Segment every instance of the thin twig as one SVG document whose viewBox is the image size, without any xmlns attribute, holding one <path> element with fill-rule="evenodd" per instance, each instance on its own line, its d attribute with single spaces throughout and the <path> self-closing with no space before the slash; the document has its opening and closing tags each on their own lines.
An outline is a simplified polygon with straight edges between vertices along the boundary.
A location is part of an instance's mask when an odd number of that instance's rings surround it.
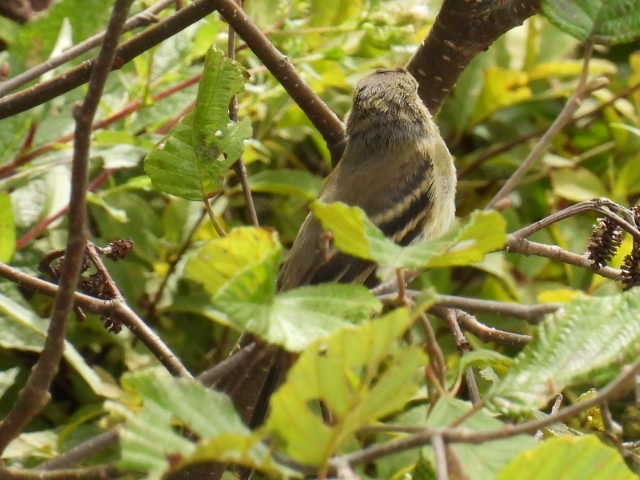
<svg viewBox="0 0 640 480">
<path fill-rule="evenodd" d="M 627 209 L 607 198 L 598 198 L 581 202 L 569 206 L 527 226 L 516 231 L 511 234 L 514 237 L 527 238 L 536 232 L 567 218 L 589 211 L 595 212 L 610 219 L 616 223 L 638 240 L 640 240 L 640 230 L 628 220 L 633 217 Z"/>
<path fill-rule="evenodd" d="M 169 262 L 168 268 L 159 286 L 150 302 L 147 312 L 151 313 L 155 312 L 158 304 L 161 300 L 166 287 L 178 264 L 188 250 L 192 243 L 194 235 L 201 224 L 206 215 L 206 211 L 203 207 L 196 221 L 189 231 L 179 250 Z"/>
<path fill-rule="evenodd" d="M 458 320 L 466 330 L 472 333 L 485 342 L 492 342 L 514 346 L 523 346 L 530 342 L 532 338 L 530 335 L 518 334 L 493 328 L 478 321 L 476 317 L 462 310 L 456 310 Z"/>
<path fill-rule="evenodd" d="M 600 275 L 606 278 L 617 281 L 621 281 L 621 273 L 619 269 L 614 268 L 607 266 L 594 266 L 592 261 L 585 255 L 581 255 L 567 251 L 555 245 L 549 245 L 531 241 L 522 238 L 509 236 L 506 247 L 508 252 L 539 256 L 549 258 L 557 261 L 591 270 Z"/>
<path fill-rule="evenodd" d="M 11 78 L 0 83 L 0 97 L 51 70 L 70 61 L 80 55 L 100 45 L 106 32 L 101 32 L 65 50 L 60 54 L 45 61 Z M 125 32 L 157 21 L 155 15 L 176 1 L 177 0 L 160 0 L 141 12 L 129 18 L 123 25 L 123 32 Z"/>
<path fill-rule="evenodd" d="M 210 202 L 214 201 L 218 198 L 219 194 L 211 200 L 205 196 L 202 200 L 204 208 L 208 216 L 211 223 L 219 236 L 222 237 L 226 236 L 226 232 L 217 220 L 214 213 Z"/>
<path fill-rule="evenodd" d="M 464 355 L 472 350 L 471 346 L 460 326 L 456 310 L 440 307 L 432 307 L 432 310 L 446 320 L 453 335 L 458 349 L 461 355 Z M 476 379 L 472 367 L 467 367 L 464 372 L 465 380 L 470 398 L 473 404 L 476 405 L 482 401 Z"/>
<path fill-rule="evenodd" d="M 123 473 L 115 466 L 111 465 L 99 465 L 101 466 L 82 467 L 48 471 L 25 469 L 12 468 L 0 469 L 0 477 L 4 480 L 99 480 L 103 480 L 120 477 Z"/>
<path fill-rule="evenodd" d="M 561 408 L 564 398 L 563 393 L 558 393 L 555 398 L 552 406 L 549 414 L 554 414 Z M 541 429 L 534 434 L 534 438 L 541 441 L 544 437 L 544 431 Z M 603 402 L 603 404 L 605 403 L 607 402 Z"/>
<path fill-rule="evenodd" d="M 73 297 L 79 278 L 84 255 L 87 236 L 86 215 L 86 197 L 88 182 L 88 160 L 89 156 L 91 127 L 104 86 L 114 60 L 119 35 L 133 0 L 117 0 L 114 6 L 101 50 L 92 70 L 88 91 L 83 103 L 75 112 L 76 124 L 76 131 L 72 169 L 69 220 L 69 234 L 65 257 L 60 278 L 59 290 L 54 303 L 53 312 L 44 346 L 39 358 L 13 407 L 0 425 L 0 454 L 7 446 L 42 409 L 49 401 L 49 390 L 51 383 L 57 372 L 64 348 L 68 318 L 74 303 Z"/>
<path fill-rule="evenodd" d="M 560 303 L 549 303 L 528 305 L 524 305 L 513 302 L 506 302 L 439 294 L 434 304 L 444 307 L 460 308 L 466 310 L 511 316 L 524 319 L 531 323 L 538 323 L 544 315 L 555 311 L 563 305 Z M 397 293 L 392 291 L 376 295 L 380 300 L 386 303 L 393 303 L 397 298 Z M 410 298 L 415 298 L 424 293 L 420 291 L 407 289 L 405 294 Z"/>
<path fill-rule="evenodd" d="M 241 184 L 244 196 L 247 213 L 251 223 L 255 226 L 259 226 L 259 222 L 254 201 L 248 179 L 246 167 L 241 156 L 234 164 L 233 168 Z M 229 26 L 228 37 L 227 55 L 231 60 L 236 60 L 236 36 L 235 32 L 231 26 Z M 231 100 L 229 108 L 229 116 L 232 121 L 238 122 L 238 101 L 235 94 Z M 243 6 L 243 0 L 236 0 L 241 9 Z"/>
<path fill-rule="evenodd" d="M 133 333 L 135 337 L 141 340 L 142 342 L 171 374 L 182 377 L 191 378 L 191 374 L 178 358 L 152 329 L 124 302 L 113 302 L 113 314 Z"/>
<path fill-rule="evenodd" d="M 79 444 L 55 458 L 52 459 L 38 466 L 37 470 L 56 470 L 71 467 L 117 444 L 119 435 L 118 430 L 114 428 L 97 435 Z"/>
<path fill-rule="evenodd" d="M 459 308 L 465 310 L 511 316 L 524 319 L 530 323 L 539 323 L 544 315 L 555 312 L 562 307 L 562 303 L 548 303 L 528 305 L 524 305 L 513 302 L 506 302 L 447 295 L 438 295 L 436 304 L 445 307 Z"/>
<path fill-rule="evenodd" d="M 430 366 L 432 366 L 435 374 L 440 385 L 441 386 L 445 384 L 446 374 L 446 361 L 440 345 L 438 344 L 435 332 L 426 314 L 422 313 L 420 316 L 420 321 L 425 333 L 425 345 L 430 361 Z"/>
<path fill-rule="evenodd" d="M 347 462 L 353 466 L 367 463 L 379 458 L 425 445 L 429 443 L 435 435 L 441 435 L 444 441 L 448 443 L 470 443 L 477 444 L 524 434 L 531 434 L 536 431 L 572 417 L 617 395 L 634 377 L 640 370 L 640 359 L 632 364 L 623 367 L 620 374 L 614 380 L 592 397 L 559 410 L 554 414 L 535 420 L 515 425 L 506 425 L 500 429 L 477 431 L 466 428 L 425 428 L 405 437 L 374 445 L 359 451 L 336 457 L 330 462 L 334 466 L 339 462 Z M 402 431 L 409 431 L 410 427 L 404 427 Z"/>
<path fill-rule="evenodd" d="M 48 296 L 56 296 L 59 289 L 58 285 L 41 279 L 28 274 L 6 264 L 0 262 L 0 276 L 8 279 L 25 289 L 38 292 Z M 113 301 L 99 299 L 79 292 L 74 292 L 74 302 L 89 311 L 102 314 L 110 312 L 113 307 Z"/>
<path fill-rule="evenodd" d="M 449 476 L 448 471 L 445 444 L 441 435 L 435 435 L 432 439 L 432 446 L 434 450 L 435 458 L 437 480 L 448 480 Z"/>
<path fill-rule="evenodd" d="M 611 437 L 615 439 L 619 442 L 621 440 L 623 433 L 623 427 L 619 423 L 614 420 L 612 413 L 609 407 L 609 402 L 604 401 L 600 406 L 600 410 L 605 430 Z"/>
<path fill-rule="evenodd" d="M 536 144 L 526 159 L 516 170 L 485 207 L 490 210 L 503 198 L 513 191 L 519 184 L 529 170 L 542 156 L 553 139 L 564 126 L 570 122 L 571 118 L 582 102 L 584 98 L 594 91 L 605 86 L 609 81 L 605 78 L 599 78 L 587 83 L 589 63 L 591 56 L 593 44 L 589 42 L 585 53 L 582 72 L 575 92 L 565 105 L 560 113 L 545 133 Z"/>
<path fill-rule="evenodd" d="M 348 463 L 341 463 L 337 467 L 336 472 L 338 480 L 360 480 L 360 477 L 356 474 Z"/>
</svg>

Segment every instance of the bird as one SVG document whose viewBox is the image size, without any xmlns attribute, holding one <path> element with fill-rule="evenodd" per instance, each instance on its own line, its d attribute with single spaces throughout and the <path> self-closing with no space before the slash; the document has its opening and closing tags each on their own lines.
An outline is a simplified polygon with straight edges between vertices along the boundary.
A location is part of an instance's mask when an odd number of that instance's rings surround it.
<svg viewBox="0 0 640 480">
<path fill-rule="evenodd" d="M 456 173 L 453 159 L 431 115 L 418 96 L 418 83 L 408 71 L 401 69 L 379 69 L 359 81 L 354 91 L 352 108 L 346 120 L 346 141 L 342 156 L 326 180 L 319 196 L 321 202 L 341 202 L 361 208 L 383 233 L 400 245 L 407 245 L 420 239 L 434 239 L 447 232 L 455 218 Z M 301 226 L 279 275 L 278 290 L 282 292 L 301 286 L 327 282 L 356 283 L 375 282 L 375 264 L 368 260 L 356 258 L 332 248 L 328 251 L 320 222 L 310 212 Z M 269 396 L 282 381 L 284 373 L 293 360 L 291 355 L 274 346 L 256 343 L 254 337 L 248 336 L 240 344 L 247 348 L 253 348 L 254 361 L 246 363 L 244 374 L 234 373 L 232 377 L 217 383 L 217 387 L 230 395 L 245 421 L 252 427 L 260 425 L 266 416 Z"/>
<path fill-rule="evenodd" d="M 403 246 L 421 239 L 435 239 L 447 232 L 455 218 L 456 171 L 453 159 L 430 113 L 418 95 L 418 83 L 406 69 L 380 69 L 358 82 L 353 97 L 353 105 L 346 122 L 346 143 L 343 154 L 332 173 L 327 178 L 319 197 L 322 202 L 341 202 L 362 208 L 367 215 L 385 235 Z M 301 227 L 279 276 L 279 290 L 284 291 L 300 286 L 327 282 L 358 283 L 375 282 L 375 264 L 334 250 L 328 253 L 320 222 L 310 213 L 306 218 Z"/>
</svg>

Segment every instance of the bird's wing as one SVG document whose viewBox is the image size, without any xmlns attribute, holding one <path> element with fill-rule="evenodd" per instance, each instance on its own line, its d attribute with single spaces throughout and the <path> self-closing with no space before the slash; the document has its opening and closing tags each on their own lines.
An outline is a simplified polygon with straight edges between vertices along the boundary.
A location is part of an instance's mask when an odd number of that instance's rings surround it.
<svg viewBox="0 0 640 480">
<path fill-rule="evenodd" d="M 390 160 L 388 155 L 378 158 L 374 156 L 363 162 L 351 157 L 358 154 L 347 149 L 343 158 L 328 178 L 320 198 L 323 202 L 334 202 L 339 201 L 362 208 L 385 235 L 402 245 L 406 245 L 419 236 L 428 220 L 432 193 L 432 164 L 425 149 L 404 149 Z M 319 221 L 309 213 L 302 226 L 279 277 L 279 289 L 286 290 L 302 285 L 327 282 L 362 283 L 376 270 L 373 262 L 353 257 L 330 248 Z M 374 169 L 387 174 L 370 175 L 369 169 Z"/>
</svg>

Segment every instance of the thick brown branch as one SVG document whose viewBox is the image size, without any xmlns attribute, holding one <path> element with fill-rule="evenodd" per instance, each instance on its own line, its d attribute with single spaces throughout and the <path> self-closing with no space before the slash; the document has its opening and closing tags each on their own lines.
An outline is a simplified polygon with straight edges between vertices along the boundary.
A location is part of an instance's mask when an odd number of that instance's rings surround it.
<svg viewBox="0 0 640 480">
<path fill-rule="evenodd" d="M 232 0 L 211 0 L 220 14 L 246 43 L 252 51 L 263 63 L 305 113 L 323 137 L 335 157 L 342 147 L 342 143 L 344 139 L 344 126 L 340 120 L 335 114 L 302 79 L 287 56 L 282 53 L 272 44 L 264 33 L 251 21 L 243 10 Z"/>
<path fill-rule="evenodd" d="M 489 0 L 445 0 L 430 32 L 407 65 L 408 70 L 414 75 L 420 84 L 419 92 L 422 99 L 431 112 L 436 112 L 451 91 L 459 76 L 473 58 L 479 53 L 485 50 L 499 37 L 507 31 L 520 24 L 539 10 L 541 0 L 505 0 L 501 1 Z"/>
</svg>

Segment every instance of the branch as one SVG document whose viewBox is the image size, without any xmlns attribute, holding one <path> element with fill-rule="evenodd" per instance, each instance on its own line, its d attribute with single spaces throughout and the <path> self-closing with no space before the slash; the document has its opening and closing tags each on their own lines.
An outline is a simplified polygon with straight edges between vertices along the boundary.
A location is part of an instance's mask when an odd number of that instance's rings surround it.
<svg viewBox="0 0 640 480">
<path fill-rule="evenodd" d="M 100 45 L 105 35 L 105 32 L 101 32 L 67 49 L 62 53 L 43 62 L 7 80 L 0 83 L 0 97 L 51 70 L 70 61 L 75 58 L 93 48 Z M 125 32 L 157 21 L 155 15 L 177 0 L 159 0 L 159 1 L 141 12 L 129 18 L 123 25 L 123 32 Z"/>
<path fill-rule="evenodd" d="M 119 436 L 118 430 L 114 428 L 97 435 L 79 444 L 62 454 L 38 466 L 37 470 L 52 470 L 68 468 L 85 460 L 113 446 L 117 443 Z"/>
<path fill-rule="evenodd" d="M 344 134 L 344 126 L 336 115 L 304 81 L 295 69 L 288 57 L 280 52 L 269 40 L 265 34 L 253 23 L 242 9 L 232 0 L 211 0 L 220 14 L 247 44 L 254 54 L 258 57 L 284 88 L 291 97 L 301 108 L 325 140 L 335 159 L 343 148 Z"/>
<path fill-rule="evenodd" d="M 461 357 L 472 350 L 471 345 L 464 335 L 460 327 L 456 310 L 437 306 L 431 308 L 431 311 L 438 315 L 446 321 L 455 340 L 456 345 Z M 472 367 L 467 367 L 464 371 L 466 385 L 469 396 L 474 406 L 482 402 L 476 379 Z"/>
<path fill-rule="evenodd" d="M 437 306 L 458 308 L 466 310 L 506 315 L 524 319 L 531 323 L 538 323 L 545 314 L 554 312 L 563 305 L 560 303 L 549 303 L 528 305 L 524 305 L 513 302 L 506 302 L 439 294 L 435 302 Z M 376 295 L 382 302 L 392 302 L 397 299 L 397 293 L 392 291 Z M 409 298 L 416 298 L 424 292 L 416 290 L 406 290 L 406 293 Z"/>
<path fill-rule="evenodd" d="M 617 378 L 592 397 L 559 410 L 555 413 L 540 419 L 492 430 L 477 431 L 466 428 L 436 428 L 402 427 L 402 431 L 413 431 L 418 432 L 411 435 L 384 443 L 374 445 L 359 451 L 337 457 L 330 462 L 333 467 L 345 462 L 351 465 L 358 465 L 370 462 L 379 458 L 429 444 L 437 434 L 447 443 L 472 443 L 477 444 L 524 434 L 530 434 L 548 426 L 568 419 L 583 411 L 600 404 L 618 394 L 640 371 L 640 359 L 630 365 L 624 366 Z"/>
<path fill-rule="evenodd" d="M 186 368 L 169 348 L 147 324 L 122 300 L 103 300 L 78 292 L 73 292 L 73 303 L 89 311 L 103 315 L 116 316 L 150 351 L 163 365 L 168 371 L 174 375 L 189 377 L 191 376 Z M 24 273 L 6 264 L 0 262 L 0 276 L 10 280 L 24 288 L 41 293 L 48 296 L 56 296 L 59 291 L 59 286 L 55 284 Z"/>
<path fill-rule="evenodd" d="M 123 474 L 117 467 L 110 465 L 95 466 L 46 471 L 28 469 L 8 468 L 4 469 L 0 468 L 0 477 L 4 480 L 99 480 L 119 477 Z"/>
<path fill-rule="evenodd" d="M 436 334 L 427 315 L 422 313 L 419 318 L 425 334 L 425 348 L 429 357 L 429 364 L 424 368 L 432 368 L 439 388 L 442 389 L 442 385 L 444 385 L 446 380 L 446 372 L 447 366 L 445 358 L 441 348 L 437 340 Z"/>
<path fill-rule="evenodd" d="M 247 213 L 251 223 L 255 226 L 259 226 L 259 222 L 251 190 L 247 176 L 247 169 L 241 156 L 234 164 L 233 168 L 239 179 L 243 191 Z M 229 26 L 228 39 L 227 54 L 230 59 L 236 60 L 236 36 L 235 32 L 231 26 Z M 230 103 L 229 111 L 230 119 L 236 123 L 238 120 L 238 104 L 237 95 L 234 95 Z M 242 0 L 237 0 L 239 7 L 242 8 Z"/>
<path fill-rule="evenodd" d="M 552 214 L 538 221 L 511 234 L 514 237 L 523 238 L 527 238 L 536 232 L 567 218 L 588 211 L 592 211 L 611 219 L 634 237 L 635 239 L 640 240 L 640 231 L 633 223 L 633 216 L 629 210 L 607 198 L 598 198 L 577 203 Z"/>
<path fill-rule="evenodd" d="M 131 4 L 133 0 L 116 0 L 101 50 L 92 72 L 87 94 L 83 103 L 75 112 L 76 126 L 72 172 L 69 220 L 69 235 L 65 257 L 60 278 L 59 290 L 54 303 L 53 312 L 43 350 L 26 383 L 12 408 L 0 425 L 0 454 L 7 446 L 42 409 L 48 403 L 50 396 L 48 390 L 57 372 L 63 352 L 69 314 L 73 306 L 73 297 L 80 275 L 87 235 L 86 218 L 86 194 L 88 183 L 88 161 L 90 145 L 91 125 L 115 56 L 117 41 Z"/>
<path fill-rule="evenodd" d="M 530 241 L 519 237 L 509 236 L 506 247 L 506 251 L 528 255 L 534 255 L 548 258 L 568 264 L 588 269 L 606 278 L 617 281 L 621 281 L 621 270 L 607 266 L 595 266 L 591 260 L 585 255 L 581 255 L 567 251 L 555 245 L 548 245 Z"/>
<path fill-rule="evenodd" d="M 560 303 L 551 303 L 528 305 L 524 305 L 513 302 L 504 302 L 455 296 L 447 295 L 438 295 L 436 304 L 441 306 L 488 313 L 511 316 L 524 319 L 531 323 L 539 323 L 544 315 L 554 312 L 563 305 Z"/>
<path fill-rule="evenodd" d="M 539 10 L 540 0 L 504 0 L 500 1 L 490 0 L 445 0 L 428 37 L 422 43 L 406 67 L 419 82 L 419 93 L 424 103 L 432 113 L 437 112 L 443 101 L 452 89 L 463 70 L 477 54 L 489 48 L 494 41 L 504 33 L 521 23 Z"/>
<path fill-rule="evenodd" d="M 431 443 L 434 449 L 436 464 L 436 468 L 437 480 L 449 480 L 447 461 L 445 444 L 443 440 L 441 435 L 434 435 Z"/>
<path fill-rule="evenodd" d="M 462 310 L 456 309 L 457 319 L 464 329 L 472 333 L 485 342 L 492 342 L 514 346 L 523 346 L 530 342 L 532 338 L 530 335 L 518 334 L 493 328 L 478 321 L 476 317 Z"/>
</svg>

